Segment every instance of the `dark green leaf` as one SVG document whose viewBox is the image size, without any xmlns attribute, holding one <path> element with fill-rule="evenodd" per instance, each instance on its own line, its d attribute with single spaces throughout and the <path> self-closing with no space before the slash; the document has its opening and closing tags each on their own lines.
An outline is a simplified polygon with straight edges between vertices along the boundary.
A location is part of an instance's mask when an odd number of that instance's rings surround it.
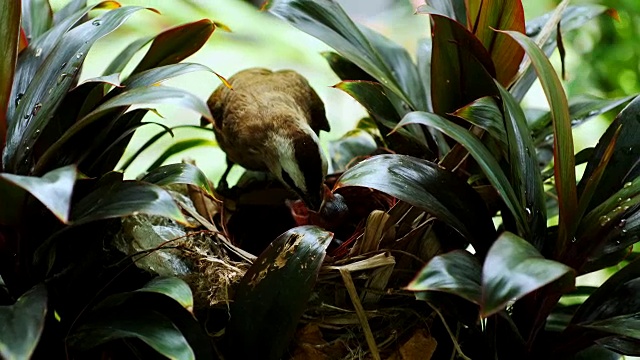
<svg viewBox="0 0 640 360">
<path fill-rule="evenodd" d="M 27 191 L 37 199 L 55 215 L 62 223 L 67 223 L 69 219 L 69 211 L 71 204 L 71 200 L 73 189 L 77 175 L 77 171 L 74 165 L 64 167 L 54 170 L 46 174 L 42 178 L 16 175 L 5 173 L 0 174 L 0 179 L 13 184 Z M 11 205 L 5 203 L 4 206 Z M 12 205 L 17 206 L 17 204 Z"/>
<path fill-rule="evenodd" d="M 419 77 L 421 80 L 425 89 L 426 102 L 428 107 L 425 111 L 433 111 L 432 103 L 431 84 L 431 70 L 432 48 L 431 39 L 422 39 L 418 41 L 417 56 L 417 69 Z"/>
<path fill-rule="evenodd" d="M 417 276 L 407 287 L 408 290 L 415 291 L 440 291 L 454 294 L 476 304 L 480 304 L 482 296 L 481 281 L 482 268 L 476 258 L 466 251 L 462 250 L 457 250 L 445 254 L 434 257 L 420 272 Z"/>
<path fill-rule="evenodd" d="M 435 113 L 444 116 L 484 96 L 497 96 L 498 92 L 494 85 L 495 69 L 490 55 L 477 38 L 460 24 L 446 17 L 432 14 L 432 32 L 431 89 L 433 108 Z"/>
<path fill-rule="evenodd" d="M 62 137 L 47 150 L 38 161 L 34 170 L 36 173 L 50 166 L 50 162 L 55 158 L 56 154 L 66 147 L 72 147 L 74 138 L 76 139 L 83 134 L 84 129 L 100 121 L 107 114 L 112 110 L 136 104 L 169 104 L 182 106 L 199 113 L 207 118 L 211 118 L 210 112 L 205 102 L 191 93 L 181 89 L 168 87 L 156 86 L 136 88 L 124 92 L 107 101 L 80 120 L 75 123 L 66 131 Z"/>
<path fill-rule="evenodd" d="M 231 305 L 230 322 L 226 329 L 226 340 L 230 351 L 234 358 L 243 359 L 280 359 L 289 345 L 313 289 L 318 272 L 325 256 L 326 250 L 334 235 L 314 226 L 304 226 L 292 229 L 279 236 L 254 262 L 237 287 L 234 301 Z"/>
<path fill-rule="evenodd" d="M 176 64 L 173 64 L 157 67 L 134 74 L 127 79 L 123 84 L 129 89 L 156 85 L 165 80 L 184 74 L 196 71 L 202 71 L 213 72 L 211 69 L 204 65 L 192 63 L 180 63 Z"/>
<path fill-rule="evenodd" d="M 573 358 L 575 360 L 624 360 L 625 358 L 623 355 L 607 349 L 606 347 L 594 345 L 576 354 Z"/>
<path fill-rule="evenodd" d="M 503 102 L 503 108 L 505 116 L 505 125 L 508 141 L 508 155 L 510 167 L 510 179 L 516 193 L 520 200 L 520 206 L 525 209 L 530 232 L 522 235 L 526 240 L 531 242 L 537 249 L 542 249 L 544 243 L 547 236 L 547 220 L 543 182 L 536 158 L 536 153 L 532 138 L 523 111 L 511 94 L 499 84 L 495 84 L 500 91 Z"/>
<path fill-rule="evenodd" d="M 200 187 L 209 194 L 213 194 L 209 181 L 199 168 L 194 165 L 186 163 L 180 163 L 176 164 L 171 164 L 159 167 L 152 170 L 141 179 L 143 181 L 155 184 L 161 186 L 165 186 L 171 184 L 188 184 Z"/>
<path fill-rule="evenodd" d="M 559 212 L 559 237 L 554 251 L 557 256 L 564 251 L 573 237 L 578 221 L 575 217 L 577 212 L 577 198 L 574 149 L 571 122 L 567 99 L 562 84 L 549 60 L 541 49 L 537 47 L 533 41 L 524 34 L 512 31 L 504 31 L 522 46 L 532 61 L 533 66 L 537 74 L 550 106 L 554 130 L 554 151 L 555 183 L 558 196 Z"/>
<path fill-rule="evenodd" d="M 463 235 L 473 244 L 477 251 L 484 254 L 496 235 L 491 219 L 485 206 L 478 194 L 466 183 L 448 171 L 431 162 L 403 155 L 379 155 L 362 162 L 346 171 L 337 182 L 333 189 L 350 186 L 368 187 L 388 194 L 426 211 L 452 227 Z"/>
<path fill-rule="evenodd" d="M 412 108 L 417 109 L 426 104 L 423 89 L 404 87 L 418 82 L 416 69 L 405 49 L 393 43 L 381 35 L 369 30 L 364 30 L 353 22 L 336 1 L 327 0 L 275 0 L 271 5 L 268 11 L 289 22 L 301 30 L 321 40 L 373 77 L 398 96 Z"/>
<path fill-rule="evenodd" d="M 46 32 L 52 25 L 53 21 L 53 15 L 51 7 L 48 0 L 22 0 L 22 27 L 28 40 L 36 39 Z"/>
<path fill-rule="evenodd" d="M 412 112 L 404 117 L 397 127 L 401 127 L 407 124 L 421 124 L 433 127 L 444 133 L 455 140 L 468 150 L 471 155 L 478 163 L 485 175 L 500 195 L 507 206 L 515 218 L 520 233 L 528 233 L 528 226 L 524 208 L 520 206 L 519 200 L 508 179 L 502 170 L 498 162 L 480 140 L 466 129 L 459 126 L 435 114 L 423 112 Z"/>
<path fill-rule="evenodd" d="M 129 44 L 121 53 L 117 55 L 107 67 L 103 73 L 103 75 L 108 75 L 116 73 L 120 73 L 124 70 L 126 66 L 136 53 L 152 41 L 155 37 L 146 37 L 137 39 Z"/>
<path fill-rule="evenodd" d="M 593 209 L 618 190 L 627 182 L 631 181 L 640 175 L 640 143 L 638 135 L 640 131 L 640 98 L 636 98 L 621 111 L 600 139 L 588 164 L 579 186 L 581 193 L 585 189 L 587 181 L 597 169 L 598 165 L 605 154 L 619 127 L 620 131 L 611 158 L 604 171 L 598 186 L 586 210 Z"/>
<path fill-rule="evenodd" d="M 30 358 L 40 338 L 44 325 L 47 308 L 47 291 L 44 285 L 37 285 L 19 298 L 15 304 L 10 306 L 0 306 L 0 356 L 5 359 L 28 359 Z"/>
<path fill-rule="evenodd" d="M 610 359 L 615 360 L 622 360 L 626 358 L 619 354 L 623 354 L 636 357 L 640 356 L 640 342 L 623 336 L 611 336 L 601 339 L 597 340 L 596 343 L 607 349 L 610 349 Z M 595 357 L 591 359 L 597 360 L 601 360 L 603 358 L 595 358 Z"/>
<path fill-rule="evenodd" d="M 168 193 L 158 186 L 134 181 L 126 181 L 121 183 L 108 184 L 97 189 L 85 197 L 74 206 L 71 217 L 74 225 L 103 219 L 116 218 L 139 214 L 162 216 L 183 223 L 187 222 L 180 210 Z"/>
<path fill-rule="evenodd" d="M 73 83 L 74 79 L 88 52 L 93 43 L 114 30 L 136 11 L 143 9 L 142 7 L 125 7 L 108 11 L 101 18 L 83 24 L 69 31 L 62 36 L 58 45 L 54 48 L 35 74 L 18 105 L 8 131 L 7 144 L 3 156 L 5 169 L 11 172 L 28 173 L 32 166 L 34 161 L 31 157 L 34 144 Z"/>
<path fill-rule="evenodd" d="M 525 33 L 525 19 L 523 6 L 521 1 L 491 0 L 468 0 L 464 2 L 467 7 L 467 27 L 480 41 L 489 52 L 496 69 L 497 81 L 503 86 L 508 86 L 518 71 L 521 62 L 524 56 L 524 52 L 512 39 L 494 30 L 511 30 Z"/>
<path fill-rule="evenodd" d="M 191 290 L 188 284 L 182 280 L 176 277 L 156 277 L 143 287 L 136 291 L 147 292 L 152 292 L 162 294 L 167 296 L 178 302 L 181 306 L 190 311 L 193 309 L 193 298 Z"/>
<path fill-rule="evenodd" d="M 623 336 L 635 339 L 640 341 L 640 312 L 636 312 L 631 314 L 616 316 L 600 320 L 593 321 L 587 324 L 582 324 L 581 326 L 586 328 Z"/>
<path fill-rule="evenodd" d="M 159 167 L 170 157 L 176 154 L 189 149 L 196 147 L 202 146 L 206 146 L 217 147 L 217 142 L 211 139 L 205 139 L 197 138 L 195 139 L 188 139 L 173 143 L 170 147 L 165 150 L 156 160 L 155 162 L 148 167 L 147 171 L 150 171 Z"/>
<path fill-rule="evenodd" d="M 321 53 L 336 75 L 343 81 L 354 80 L 374 82 L 376 80 L 356 65 L 335 52 L 328 51 Z"/>
<path fill-rule="evenodd" d="M 494 97 L 482 97 L 467 105 L 455 111 L 452 115 L 465 120 L 472 124 L 488 131 L 490 135 L 500 141 L 506 148 L 508 143 L 502 111 Z"/>
<path fill-rule="evenodd" d="M 9 124 L 8 113 L 12 99 L 11 92 L 18 50 L 18 42 L 20 31 L 20 20 L 21 8 L 19 0 L 5 1 L 0 3 L 0 35 L 0 48 L 3 49 L 3 54 L 0 58 L 0 149 L 4 148 L 6 136 L 6 130 Z M 0 169 L 2 165 L 2 159 L 0 159 Z"/>
<path fill-rule="evenodd" d="M 330 156 L 333 172 L 342 172 L 354 161 L 365 156 L 372 154 L 378 147 L 373 137 L 367 132 L 363 130 L 353 130 L 344 135 L 339 139 L 330 142 L 328 148 Z"/>
<path fill-rule="evenodd" d="M 133 310 L 125 309 L 112 315 L 99 317 L 80 326 L 70 340 L 71 345 L 78 350 L 83 351 L 116 339 L 129 338 L 136 338 L 144 342 L 159 353 L 171 359 L 195 359 L 195 354 L 182 333 L 169 319 L 156 311 L 142 308 Z"/>
<path fill-rule="evenodd" d="M 137 73 L 157 67 L 177 63 L 188 57 L 200 49 L 206 42 L 214 31 L 216 27 L 211 20 L 205 19 L 182 25 L 165 31 L 156 36 L 144 57 L 132 73 Z"/>
<path fill-rule="evenodd" d="M 520 298 L 558 279 L 567 274 L 572 272 L 571 268 L 561 263 L 545 259 L 533 246 L 523 239 L 509 232 L 505 232 L 494 242 L 485 260 L 482 271 L 482 291 L 481 316 L 487 317 L 503 309 L 509 301 Z"/>
</svg>

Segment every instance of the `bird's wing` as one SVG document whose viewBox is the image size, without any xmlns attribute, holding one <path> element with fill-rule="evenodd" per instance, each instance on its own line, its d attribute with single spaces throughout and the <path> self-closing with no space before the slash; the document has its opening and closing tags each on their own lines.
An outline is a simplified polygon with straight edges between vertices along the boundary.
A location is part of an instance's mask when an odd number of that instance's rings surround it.
<svg viewBox="0 0 640 360">
<path fill-rule="evenodd" d="M 290 85 L 282 89 L 281 90 L 286 92 L 295 99 L 298 104 L 305 104 L 308 106 L 305 110 L 309 112 L 309 125 L 317 134 L 321 130 L 330 131 L 330 126 L 326 116 L 324 103 L 312 87 L 311 87 L 306 79 L 296 72 L 291 70 L 282 70 L 273 73 L 273 76 L 277 76 L 283 78 L 283 83 Z"/>
</svg>

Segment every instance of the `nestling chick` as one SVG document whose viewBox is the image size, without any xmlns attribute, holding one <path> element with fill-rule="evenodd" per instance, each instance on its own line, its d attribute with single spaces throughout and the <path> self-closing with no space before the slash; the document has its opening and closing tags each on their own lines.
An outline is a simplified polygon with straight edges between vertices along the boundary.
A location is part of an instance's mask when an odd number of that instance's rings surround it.
<svg viewBox="0 0 640 360">
<path fill-rule="evenodd" d="M 318 210 L 323 200 L 323 185 L 327 170 L 327 163 L 320 146 L 318 136 L 320 130 L 329 131 L 330 127 L 326 118 L 323 102 L 305 79 L 299 74 L 291 70 L 273 71 L 260 68 L 253 68 L 239 72 L 228 79 L 233 89 L 220 85 L 213 93 L 207 103 L 214 118 L 213 129 L 220 147 L 226 153 L 228 166 L 219 184 L 222 189 L 226 187 L 226 177 L 235 162 L 247 169 L 258 171 L 268 171 L 298 195 L 311 210 Z"/>
</svg>

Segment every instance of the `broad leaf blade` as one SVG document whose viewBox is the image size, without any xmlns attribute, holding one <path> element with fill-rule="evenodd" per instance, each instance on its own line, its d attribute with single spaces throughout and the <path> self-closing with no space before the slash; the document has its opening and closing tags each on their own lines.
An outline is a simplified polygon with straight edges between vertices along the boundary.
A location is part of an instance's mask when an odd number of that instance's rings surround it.
<svg viewBox="0 0 640 360">
<path fill-rule="evenodd" d="M 314 226 L 304 226 L 292 229 L 279 236 L 256 260 L 238 285 L 234 301 L 231 306 L 230 322 L 226 329 L 226 338 L 228 347 L 235 357 L 245 359 L 257 358 L 268 359 L 280 359 L 288 346 L 311 294 L 319 270 L 325 255 L 326 250 L 334 235 Z"/>
<path fill-rule="evenodd" d="M 502 111 L 497 103 L 495 98 L 489 96 L 480 98 L 469 104 L 455 111 L 452 115 L 463 119 L 476 126 L 488 131 L 490 135 L 501 142 L 506 147 L 508 143 Z"/>
<path fill-rule="evenodd" d="M 398 125 L 399 128 L 408 124 L 420 124 L 433 127 L 444 133 L 465 147 L 476 161 L 485 174 L 488 179 L 495 188 L 515 218 L 519 233 L 529 233 L 524 207 L 520 206 L 519 200 L 508 179 L 502 170 L 498 162 L 480 140 L 466 129 L 459 126 L 435 114 L 423 112 L 413 112 L 406 115 Z"/>
<path fill-rule="evenodd" d="M 19 298 L 15 304 L 10 306 L 0 306 L 0 356 L 5 359 L 29 359 L 31 356 L 40 338 L 44 325 L 47 308 L 47 292 L 44 285 L 37 285 Z"/>
<path fill-rule="evenodd" d="M 525 21 L 524 12 L 521 1 L 505 0 L 467 0 L 467 27 L 481 42 L 490 54 L 496 69 L 497 80 L 503 86 L 507 86 L 518 72 L 520 64 L 524 56 L 524 51 L 511 39 L 503 34 L 497 33 L 493 30 L 511 30 L 525 33 Z"/>
<path fill-rule="evenodd" d="M 510 300 L 517 299 L 550 283 L 571 272 L 571 268 L 561 263 L 546 259 L 530 244 L 523 239 L 509 232 L 504 232 L 493 244 L 485 260 L 482 271 L 482 291 L 481 316 L 487 317 L 503 309 Z"/>
<path fill-rule="evenodd" d="M 25 32 L 27 39 L 36 39 L 46 32 L 53 24 L 53 15 L 51 7 L 48 0 L 22 0 L 22 26 Z"/>
<path fill-rule="evenodd" d="M 191 55 L 201 48 L 206 42 L 214 31 L 216 26 L 210 20 L 204 19 L 176 27 L 163 32 L 155 37 L 149 49 L 144 57 L 133 72 L 134 74 L 157 67 L 177 63 Z"/>
<path fill-rule="evenodd" d="M 0 179 L 13 184 L 27 191 L 37 199 L 55 215 L 59 219 L 64 223 L 69 222 L 69 216 L 73 189 L 77 175 L 77 168 L 73 165 L 54 170 L 46 174 L 42 178 L 16 175 L 5 173 L 0 174 Z"/>
<path fill-rule="evenodd" d="M 512 31 L 504 31 L 522 46 L 532 61 L 533 66 L 537 74 L 550 106 L 554 130 L 554 153 L 555 181 L 559 202 L 559 238 L 555 250 L 557 255 L 564 250 L 574 234 L 578 219 L 575 218 L 577 210 L 577 197 L 574 149 L 570 115 L 566 96 L 562 84 L 549 60 L 541 49 L 530 39 L 524 34 Z"/>
<path fill-rule="evenodd" d="M 126 181 L 121 183 L 109 184 L 97 189 L 85 197 L 74 206 L 71 217 L 74 225 L 105 219 L 116 218 L 139 214 L 162 216 L 183 223 L 187 222 L 180 210 L 169 194 L 158 186 L 134 181 Z"/>
<path fill-rule="evenodd" d="M 209 194 L 213 193 L 208 179 L 200 169 L 194 165 L 186 163 L 181 163 L 177 164 L 171 164 L 153 169 L 140 180 L 161 186 L 165 186 L 171 184 L 187 184 L 197 186 L 203 189 Z"/>
<path fill-rule="evenodd" d="M 495 68 L 488 52 L 474 35 L 458 23 L 446 17 L 432 14 L 432 35 L 431 86 L 433 109 L 435 113 L 444 116 L 481 97 L 499 95 L 492 78 L 495 77 Z"/>
<path fill-rule="evenodd" d="M 482 298 L 481 279 L 482 267 L 475 257 L 466 251 L 462 250 L 457 250 L 445 254 L 436 256 L 425 266 L 411 283 L 406 288 L 411 291 L 439 291 L 454 294 L 476 304 L 480 304 Z"/>
<path fill-rule="evenodd" d="M 181 306 L 190 311 L 193 307 L 193 296 L 190 288 L 188 284 L 182 280 L 176 277 L 156 277 L 149 282 L 143 287 L 136 291 L 145 292 L 152 292 L 162 294 L 167 296 L 178 302 Z"/>
<path fill-rule="evenodd" d="M 424 5 L 419 6 L 416 12 L 419 14 L 438 14 L 455 20 L 464 26 L 467 26 L 467 12 L 465 2 L 465 0 L 426 0 Z"/>
<path fill-rule="evenodd" d="M 485 253 L 496 235 L 491 219 L 485 206 L 478 194 L 466 183 L 458 178 L 450 172 L 441 168 L 436 164 L 413 157 L 401 155 L 379 155 L 362 162 L 346 171 L 337 182 L 333 190 L 349 186 L 367 187 L 386 193 L 410 204 L 420 208 L 446 223 L 467 238 L 479 252 Z"/>
</svg>

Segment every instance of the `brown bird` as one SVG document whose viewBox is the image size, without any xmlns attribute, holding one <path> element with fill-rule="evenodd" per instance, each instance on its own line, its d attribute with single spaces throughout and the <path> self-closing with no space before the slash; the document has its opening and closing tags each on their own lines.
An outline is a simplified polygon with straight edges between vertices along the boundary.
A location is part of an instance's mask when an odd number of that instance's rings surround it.
<svg viewBox="0 0 640 360">
<path fill-rule="evenodd" d="M 273 71 L 260 68 L 252 68 L 239 72 L 228 79 L 233 89 L 221 84 L 213 93 L 207 103 L 214 118 L 213 129 L 220 147 L 226 153 L 228 166 L 219 183 L 219 188 L 227 189 L 226 177 L 234 164 L 238 164 L 249 170 L 269 172 L 297 194 L 311 210 L 318 210 L 322 203 L 324 191 L 324 178 L 327 173 L 327 161 L 320 146 L 318 136 L 320 130 L 329 131 L 330 127 L 325 114 L 324 104 L 317 94 L 310 86 L 306 79 L 296 72 L 289 70 Z"/>
</svg>

